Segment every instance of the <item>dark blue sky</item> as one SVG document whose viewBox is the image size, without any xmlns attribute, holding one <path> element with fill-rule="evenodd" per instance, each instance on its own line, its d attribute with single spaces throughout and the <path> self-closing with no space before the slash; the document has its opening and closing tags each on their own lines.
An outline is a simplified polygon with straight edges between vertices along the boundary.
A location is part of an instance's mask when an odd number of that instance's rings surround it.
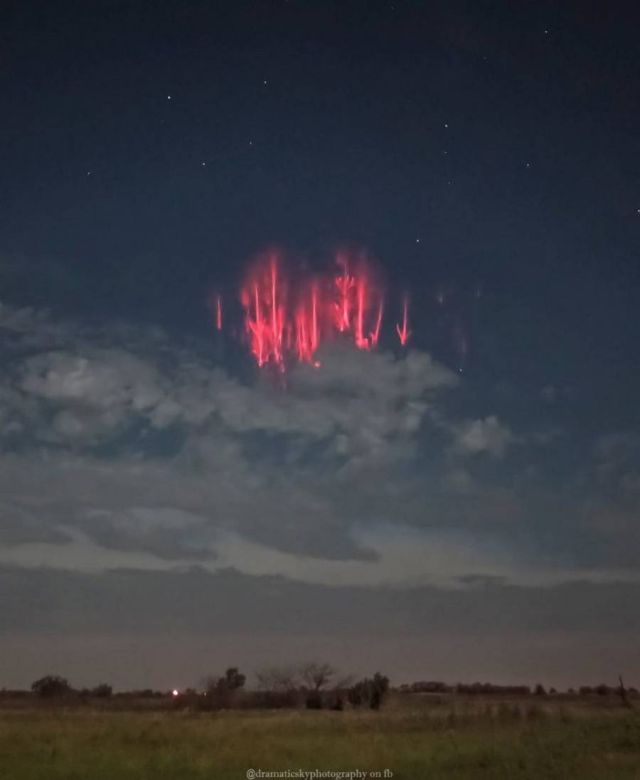
<svg viewBox="0 0 640 780">
<path fill-rule="evenodd" d="M 610 371 L 637 392 L 633 355 L 637 334 L 639 212 L 636 94 L 640 78 L 633 19 L 614 5 L 538 3 L 516 9 L 507 3 L 313 3 L 109 2 L 3 3 L 2 30 L 0 185 L 4 194 L 0 251 L 29 268 L 20 278 L 4 280 L 4 295 L 20 301 L 194 327 L 204 325 L 207 287 L 236 284 L 245 258 L 271 241 L 312 257 L 344 240 L 365 244 L 392 276 L 415 292 L 416 311 L 440 283 L 469 291 L 480 283 L 485 294 L 477 334 L 478 360 L 564 382 L 577 370 L 584 381 Z"/>
<path fill-rule="evenodd" d="M 637 343 L 640 336 L 640 188 L 638 12 L 625 3 L 359 2 L 23 2 L 5 1 L 0 10 L 0 289 L 4 378 L 0 400 L 11 485 L 25 483 L 0 520 L 5 565 L 34 566 L 32 544 L 77 527 L 107 550 L 163 556 L 211 548 L 214 525 L 291 554 L 356 556 L 345 585 L 370 585 L 357 557 L 372 549 L 382 556 L 381 588 L 396 570 L 395 552 L 417 528 L 464 529 L 463 547 L 478 553 L 476 528 L 487 527 L 500 542 L 468 565 L 534 591 L 542 582 L 564 583 L 582 566 L 585 578 L 627 582 L 640 550 L 640 378 Z M 344 241 L 362 246 L 378 259 L 392 293 L 411 290 L 415 354 L 392 362 L 390 356 L 327 357 L 327 378 L 293 380 L 291 395 L 276 399 L 242 367 L 242 347 L 216 347 L 208 302 L 214 289 L 233 299 L 248 258 L 269 244 L 282 245 L 297 262 L 319 265 Z M 51 507 L 38 513 L 22 501 L 44 458 L 53 458 L 62 475 L 79 468 L 73 492 L 53 477 Z M 247 549 L 243 577 L 279 575 L 296 581 L 295 564 Z M 73 577 L 113 569 L 114 563 L 72 536 L 79 549 Z M 268 516 L 260 526 L 240 498 L 267 486 L 254 502 Z M 397 515 L 397 496 L 407 503 L 391 547 L 384 525 Z M 286 499 L 294 516 L 315 517 L 300 528 L 274 511 Z M 208 495 L 208 479 L 227 488 L 237 478 L 237 493 Z M 291 485 L 273 476 L 284 462 L 295 465 Z M 127 481 L 134 461 L 147 469 L 136 488 Z M 146 560 L 125 560 L 121 566 L 157 570 Z M 461 332 L 470 345 L 464 361 L 455 347 Z M 353 392 L 353 365 L 362 373 L 362 393 Z M 66 596 L 59 596 L 60 626 L 66 625 Z M 321 473 L 321 485 L 310 484 L 310 463 Z M 234 568 L 232 544 L 217 540 Z M 322 591 L 326 574 L 313 575 L 309 582 Z M 193 487 L 189 470 L 210 475 Z M 446 561 L 450 537 L 436 539 Z M 368 492 L 377 479 L 389 494 Z M 377 448 L 383 441 L 389 455 L 383 465 Z M 16 584 L 16 603 L 31 598 Z M 517 565 L 502 552 L 517 550 Z"/>
</svg>

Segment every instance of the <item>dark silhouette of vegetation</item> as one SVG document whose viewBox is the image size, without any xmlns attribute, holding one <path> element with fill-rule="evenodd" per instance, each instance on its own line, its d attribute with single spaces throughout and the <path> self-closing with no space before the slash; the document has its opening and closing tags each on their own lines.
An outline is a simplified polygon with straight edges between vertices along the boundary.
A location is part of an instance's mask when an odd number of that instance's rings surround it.
<svg viewBox="0 0 640 780">
<path fill-rule="evenodd" d="M 244 687 L 246 680 L 246 676 L 238 671 L 237 667 L 229 667 L 223 676 L 217 678 L 213 677 L 207 678 L 205 685 L 204 700 L 200 704 L 200 709 L 225 709 L 233 707 L 238 697 L 238 692 Z M 193 699 L 193 694 L 197 693 L 193 691 L 185 694 L 189 699 Z"/>
<path fill-rule="evenodd" d="M 334 669 L 327 663 L 319 664 L 321 663 L 311 662 L 302 667 L 300 675 L 303 681 L 311 690 L 319 691 L 328 685 L 335 674 Z"/>
<path fill-rule="evenodd" d="M 489 683 L 481 683 L 477 682 L 470 684 L 463 684 L 459 683 L 455 687 L 456 692 L 464 694 L 477 695 L 493 694 L 518 696 L 523 695 L 529 695 L 531 692 L 529 686 L 503 685 L 497 685 Z"/>
<path fill-rule="evenodd" d="M 618 692 L 622 702 L 623 706 L 629 709 L 634 709 L 633 705 L 630 700 L 625 686 L 621 674 L 618 678 L 619 681 Z"/>
<path fill-rule="evenodd" d="M 47 675 L 33 682 L 31 692 L 0 690 L 0 700 L 38 698 L 49 701 L 63 701 L 65 707 L 93 705 L 100 708 L 149 710 L 160 709 L 201 710 L 306 708 L 339 711 L 354 708 L 381 709 L 389 691 L 389 679 L 380 673 L 355 681 L 351 678 L 339 678 L 335 669 L 328 663 L 311 662 L 295 667 L 272 667 L 256 672 L 257 687 L 246 690 L 246 676 L 236 667 L 229 667 L 222 676 L 207 678 L 198 689 L 189 688 L 178 691 L 133 690 L 115 693 L 110 685 L 102 683 L 92 688 L 75 689 L 63 676 Z M 640 696 L 636 687 L 626 687 L 619 676 L 617 685 L 582 686 L 576 691 L 570 688 L 563 692 L 537 684 L 533 687 L 485 683 L 449 684 L 439 681 L 420 681 L 399 686 L 397 694 L 433 696 L 432 702 L 443 703 L 448 697 L 485 696 L 506 697 L 485 705 L 487 711 L 498 719 L 511 718 L 514 711 L 529 719 L 546 717 L 549 708 L 538 704 L 542 697 L 552 697 L 556 704 L 564 705 L 564 701 L 576 696 L 591 698 L 594 702 L 607 707 L 616 705 L 631 709 Z M 526 710 L 520 703 L 516 706 L 511 699 L 531 697 Z"/>
<path fill-rule="evenodd" d="M 389 687 L 389 679 L 381 674 L 377 672 L 372 679 L 366 678 L 354 684 L 348 691 L 348 700 L 353 707 L 368 707 L 374 710 L 380 709 Z"/>
<path fill-rule="evenodd" d="M 258 688 L 257 706 L 275 709 L 299 706 L 301 698 L 300 691 L 301 685 L 298 672 L 291 667 L 270 667 L 257 671 L 256 676 Z"/>
<path fill-rule="evenodd" d="M 90 690 L 90 696 L 97 698 L 108 698 L 112 696 L 113 692 L 112 686 L 105 683 L 101 683 Z"/>
<path fill-rule="evenodd" d="M 226 670 L 225 675 L 219 678 L 216 683 L 216 690 L 219 692 L 231 692 L 242 688 L 245 684 L 246 680 L 246 676 L 240 673 L 237 667 L 231 667 Z"/>
<path fill-rule="evenodd" d="M 301 668 L 300 673 L 301 678 L 307 691 L 305 702 L 307 709 L 323 709 L 323 689 L 328 685 L 335 674 L 335 670 L 327 663 L 320 664 L 312 661 Z"/>
<path fill-rule="evenodd" d="M 497 685 L 490 683 L 482 683 L 478 682 L 470 684 L 459 683 L 454 685 L 445 683 L 440 681 L 420 681 L 400 686 L 399 690 L 403 692 L 416 693 L 445 694 L 457 693 L 471 695 L 477 695 L 494 694 L 520 696 L 528 695 L 532 692 L 528 686 L 520 685 Z"/>
<path fill-rule="evenodd" d="M 73 691 L 68 681 L 62 677 L 54 675 L 47 675 L 33 682 L 31 688 L 36 695 L 43 698 L 55 698 L 70 695 Z"/>
<path fill-rule="evenodd" d="M 379 673 L 376 673 L 373 678 L 372 685 L 372 693 L 370 703 L 370 708 L 376 710 L 381 707 L 383 700 L 387 693 L 389 688 L 389 678 Z"/>
<path fill-rule="evenodd" d="M 403 685 L 399 688 L 404 692 L 419 693 L 450 693 L 454 691 L 454 686 L 448 685 L 443 682 L 437 681 L 420 681 L 407 685 Z"/>
</svg>

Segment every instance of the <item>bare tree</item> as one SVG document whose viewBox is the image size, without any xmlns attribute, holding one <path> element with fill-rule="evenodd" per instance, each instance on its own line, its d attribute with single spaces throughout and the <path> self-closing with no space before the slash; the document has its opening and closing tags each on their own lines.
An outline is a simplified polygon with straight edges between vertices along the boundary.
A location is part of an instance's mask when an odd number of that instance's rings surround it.
<svg viewBox="0 0 640 780">
<path fill-rule="evenodd" d="M 300 675 L 307 690 L 306 701 L 307 708 L 312 709 L 322 709 L 325 703 L 322 691 L 329 685 L 335 674 L 334 670 L 329 664 L 325 663 L 310 662 L 301 667 Z"/>
<path fill-rule="evenodd" d="M 299 702 L 299 678 L 296 670 L 290 667 L 271 667 L 256 671 L 256 679 L 260 693 L 257 700 L 261 706 L 266 706 L 270 708 L 295 707 Z"/>
<path fill-rule="evenodd" d="M 270 692 L 285 693 L 296 690 L 298 686 L 298 676 L 296 670 L 290 667 L 271 667 L 256 671 L 256 678 L 259 689 Z"/>
<path fill-rule="evenodd" d="M 309 662 L 301 668 L 301 677 L 307 687 L 317 693 L 327 686 L 335 675 L 335 671 L 331 665 L 327 663 L 322 664 L 314 662 Z"/>
</svg>

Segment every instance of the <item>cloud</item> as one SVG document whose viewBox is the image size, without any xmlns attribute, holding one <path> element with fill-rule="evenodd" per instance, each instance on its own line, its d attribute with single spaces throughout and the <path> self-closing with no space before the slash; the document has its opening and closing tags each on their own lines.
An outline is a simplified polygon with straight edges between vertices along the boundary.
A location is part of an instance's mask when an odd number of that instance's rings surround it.
<svg viewBox="0 0 640 780">
<path fill-rule="evenodd" d="M 451 451 L 463 455 L 475 455 L 481 453 L 487 453 L 497 458 L 502 457 L 509 446 L 515 442 L 516 438 L 508 427 L 499 421 L 495 415 L 491 415 L 483 419 L 471 420 L 453 426 L 454 439 Z"/>
<path fill-rule="evenodd" d="M 429 404 L 437 392 L 455 386 L 456 376 L 425 354 L 414 351 L 399 359 L 388 353 L 372 354 L 345 347 L 326 351 L 321 355 L 322 371 L 299 365 L 289 375 L 287 393 L 264 379 L 254 384 L 243 384 L 198 354 L 158 340 L 145 345 L 138 335 L 131 348 L 100 344 L 105 338 L 64 328 L 58 329 L 54 347 L 33 353 L 40 329 L 49 329 L 49 321 L 31 312 L 4 312 L 1 326 L 28 339 L 31 346 L 22 360 L 16 360 L 0 389 L 5 402 L 3 412 L 18 428 L 39 440 L 77 447 L 103 444 L 143 426 L 159 430 L 179 425 L 190 435 L 216 427 L 229 434 L 260 434 L 290 437 L 298 452 L 304 453 L 303 442 L 324 442 L 326 453 L 361 463 L 369 459 L 395 457 L 418 431 Z M 129 343 L 126 332 L 121 330 L 114 335 Z"/>
<path fill-rule="evenodd" d="M 359 544 L 373 552 L 371 559 L 333 560 L 284 552 L 249 540 L 231 532 L 219 532 L 206 557 L 196 563 L 199 569 L 212 574 L 228 570 L 255 577 L 284 577 L 288 580 L 329 587 L 389 587 L 410 588 L 434 586 L 446 589 L 472 587 L 489 582 L 531 587 L 548 587 L 568 582 L 619 583 L 640 583 L 640 571 L 632 569 L 615 569 L 565 568 L 528 563 L 484 538 L 436 530 L 419 531 L 401 526 L 368 528 L 357 532 Z M 169 560 L 147 552 L 128 550 L 117 551 L 98 544 L 77 529 L 62 529 L 69 536 L 65 543 L 29 542 L 0 548 L 0 564 L 30 568 L 42 568 L 89 573 L 101 573 L 121 569 L 134 569 L 138 571 L 188 571 L 196 566 L 192 559 Z"/>
<path fill-rule="evenodd" d="M 88 350 L 81 355 L 53 351 L 25 360 L 20 389 L 36 397 L 60 403 L 81 404 L 91 408 L 116 410 L 122 414 L 148 411 L 157 405 L 162 397 L 161 380 L 155 367 L 148 362 L 119 350 Z"/>
<path fill-rule="evenodd" d="M 544 516 L 536 515 L 527 480 L 510 478 L 505 453 L 516 443 L 526 442 L 495 415 L 458 417 L 447 408 L 447 399 L 455 393 L 460 378 L 421 351 L 369 353 L 337 345 L 320 354 L 321 369 L 298 365 L 286 376 L 286 385 L 263 372 L 244 380 L 212 361 L 207 345 L 175 342 L 158 329 L 134 330 L 121 325 L 102 331 L 52 320 L 40 312 L 0 308 L 0 354 L 5 369 L 0 380 L 0 546 L 2 561 L 22 566 L 49 565 L 95 573 L 121 567 L 147 571 L 182 571 L 194 565 L 216 573 L 226 566 L 255 577 L 279 576 L 324 584 L 408 587 L 418 581 L 449 588 L 497 577 L 509 582 L 544 583 L 567 577 L 613 578 L 628 577 L 633 565 L 616 550 L 576 552 L 570 538 L 580 520 L 566 514 L 564 540 L 544 534 Z M 620 524 L 629 551 L 637 547 L 631 524 Z M 532 465 L 523 462 L 522 473 L 531 473 Z M 629 493 L 635 483 L 628 472 Z"/>
<path fill-rule="evenodd" d="M 354 543 L 350 528 L 360 515 L 353 515 L 348 494 L 379 472 L 385 472 L 387 484 L 380 483 L 379 495 L 395 492 L 395 476 L 412 457 L 427 412 L 441 394 L 457 384 L 455 375 L 423 353 L 412 351 L 399 358 L 389 353 L 373 354 L 338 346 L 322 353 L 322 370 L 299 365 L 288 375 L 286 389 L 263 374 L 245 383 L 215 364 L 203 348 L 175 343 L 159 330 L 135 331 L 119 325 L 108 332 L 53 321 L 42 312 L 0 309 L 0 346 L 5 369 L 0 382 L 0 418 L 5 422 L 0 435 L 4 451 L 0 458 L 0 484 L 11 519 L 5 519 L 6 537 L 18 542 L 22 525 L 29 543 L 39 527 L 45 541 L 53 528 L 75 528 L 111 550 L 151 552 L 166 560 L 181 555 L 198 559 L 197 545 L 205 545 L 218 529 L 234 530 L 261 543 L 272 543 L 279 549 L 335 557 L 368 555 Z M 154 527 L 141 534 L 142 516 L 167 511 L 198 514 L 199 524 L 181 522 L 173 529 Z M 41 485 L 35 496 L 30 486 Z"/>
</svg>

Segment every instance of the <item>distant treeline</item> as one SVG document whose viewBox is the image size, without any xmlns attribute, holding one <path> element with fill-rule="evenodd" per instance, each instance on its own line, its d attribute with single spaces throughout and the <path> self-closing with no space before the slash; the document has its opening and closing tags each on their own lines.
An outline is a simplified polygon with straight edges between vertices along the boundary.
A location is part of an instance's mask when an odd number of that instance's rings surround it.
<svg viewBox="0 0 640 780">
<path fill-rule="evenodd" d="M 401 692 L 408 693 L 453 694 L 486 695 L 526 696 L 533 695 L 541 696 L 552 695 L 558 695 L 562 693 L 552 687 L 547 690 L 541 683 L 533 687 L 522 685 L 500 685 L 489 683 L 474 682 L 470 684 L 464 683 L 449 684 L 438 681 L 420 681 L 409 684 L 403 684 L 397 689 Z M 625 688 L 621 684 L 617 686 L 610 686 L 603 683 L 596 686 L 582 686 L 577 689 L 569 688 L 563 694 L 585 696 L 594 695 L 604 696 L 613 695 L 620 695 L 622 689 L 629 696 L 639 696 L 640 692 L 634 687 Z"/>
<path fill-rule="evenodd" d="M 365 708 L 377 710 L 381 707 L 389 689 L 389 678 L 377 672 L 372 677 L 356 680 L 352 677 L 339 678 L 336 672 L 329 664 L 312 662 L 299 667 L 285 667 L 265 669 L 257 673 L 257 688 L 250 690 L 245 688 L 246 677 L 235 667 L 229 667 L 222 676 L 205 678 L 200 687 L 162 692 L 146 689 L 114 693 L 111 686 L 105 683 L 92 688 L 75 689 L 67 679 L 57 675 L 47 675 L 33 682 L 30 691 L 18 691 L 0 690 L 0 698 L 17 700 L 36 698 L 43 701 L 73 703 L 105 701 L 143 706 L 145 701 L 156 702 L 158 706 L 186 707 L 198 710 L 215 710 L 237 708 L 296 708 L 341 710 L 345 708 Z"/>
<path fill-rule="evenodd" d="M 92 688 L 74 688 L 67 679 L 56 675 L 47 675 L 33 682 L 30 691 L 0 689 L 0 699 L 58 701 L 78 704 L 103 702 L 105 706 L 165 708 L 186 708 L 204 710 L 267 708 L 271 709 L 290 708 L 324 709 L 366 708 L 376 710 L 382 706 L 389 690 L 389 678 L 378 672 L 370 678 L 339 677 L 330 664 L 311 662 L 298 667 L 275 667 L 256 672 L 256 686 L 250 690 L 245 686 L 246 678 L 236 667 L 229 667 L 223 675 L 204 678 L 199 687 L 168 691 L 144 689 L 114 693 L 110 684 L 102 683 Z M 420 681 L 399 686 L 396 691 L 401 694 L 482 695 L 515 697 L 540 696 L 620 696 L 625 704 L 632 706 L 629 699 L 638 698 L 640 694 L 635 687 L 626 688 L 621 678 L 618 685 L 581 686 L 577 689 L 570 688 L 564 692 L 538 684 L 533 687 L 522 685 L 500 685 L 483 682 L 449 684 L 439 681 Z"/>
</svg>

